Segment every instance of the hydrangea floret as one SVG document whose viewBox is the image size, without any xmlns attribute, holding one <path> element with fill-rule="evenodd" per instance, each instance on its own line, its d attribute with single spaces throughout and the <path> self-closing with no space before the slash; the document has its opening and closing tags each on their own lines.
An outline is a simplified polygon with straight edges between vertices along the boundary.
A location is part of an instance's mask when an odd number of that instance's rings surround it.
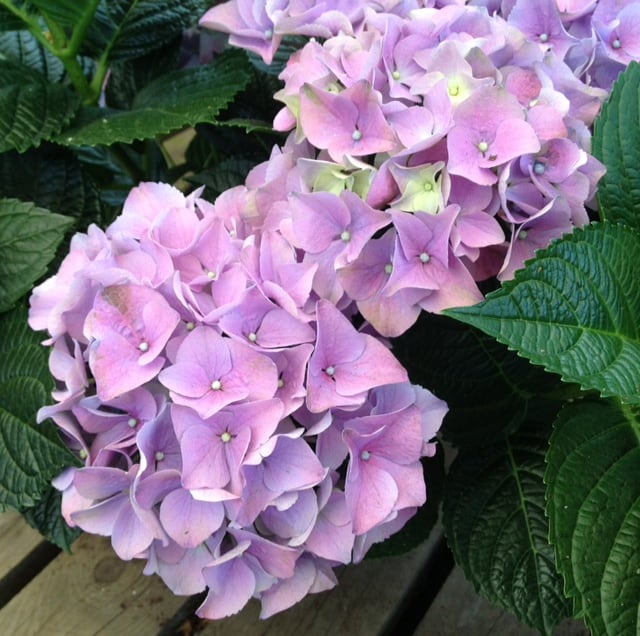
<svg viewBox="0 0 640 636">
<path fill-rule="evenodd" d="M 482 300 L 481 281 L 509 278 L 537 248 L 589 221 L 587 207 L 604 167 L 590 155 L 590 127 L 618 70 L 637 56 L 638 4 L 615 1 L 546 2 L 477 2 L 361 1 L 231 0 L 206 12 L 201 25 L 230 33 L 230 41 L 271 61 L 286 34 L 311 37 L 282 71 L 283 88 L 275 95 L 284 105 L 273 125 L 290 136 L 240 184 L 208 203 L 200 190 L 186 196 L 168 184 L 142 183 L 131 191 L 120 216 L 104 231 L 94 226 L 75 236 L 57 274 L 33 290 L 30 326 L 48 332 L 56 403 L 41 410 L 39 419 L 52 418 L 85 466 L 66 470 L 54 482 L 63 495 L 63 514 L 68 524 L 109 537 L 121 559 L 146 559 L 145 573 L 157 573 L 177 595 L 209 590 L 199 614 L 217 619 L 239 611 L 252 596 L 261 599 L 263 618 L 336 584 L 335 566 L 361 560 L 372 545 L 398 531 L 427 499 L 421 461 L 435 454 L 435 438 L 448 407 L 424 388 L 412 385 L 386 340 L 406 332 L 423 310 L 433 312 Z"/>
</svg>

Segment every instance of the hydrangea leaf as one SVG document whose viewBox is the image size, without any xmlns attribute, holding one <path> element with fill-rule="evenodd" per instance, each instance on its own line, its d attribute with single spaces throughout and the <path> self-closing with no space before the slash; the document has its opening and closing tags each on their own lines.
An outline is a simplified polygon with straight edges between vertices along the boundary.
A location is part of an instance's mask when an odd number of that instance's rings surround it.
<svg viewBox="0 0 640 636">
<path fill-rule="evenodd" d="M 34 282 L 46 273 L 48 263 L 54 258 L 55 251 L 65 232 L 73 223 L 73 219 L 53 213 L 29 203 L 21 202 L 15 199 L 0 199 L 0 312 L 11 308 L 18 299 L 30 290 Z"/>
<path fill-rule="evenodd" d="M 565 579 L 565 593 L 574 600 L 574 614 L 583 617 L 594 635 L 607 634 L 635 634 L 640 630 L 640 511 L 640 413 L 637 407 L 614 402 L 593 400 L 567 405 L 556 421 L 549 448 L 545 478 L 547 486 L 547 511 L 550 521 L 550 538 L 555 547 L 558 566 Z"/>
<path fill-rule="evenodd" d="M 602 218 L 614 222 L 621 222 L 640 229 L 640 64 L 633 62 L 619 77 L 608 100 L 595 124 L 593 143 L 593 154 L 607 166 L 607 172 L 598 185 L 598 197 Z"/>
<path fill-rule="evenodd" d="M 72 528 L 68 526 L 61 514 L 61 493 L 50 486 L 36 505 L 22 511 L 25 520 L 49 541 L 67 552 L 71 552 L 71 544 L 83 533 L 78 527 Z"/>
<path fill-rule="evenodd" d="M 202 122 L 215 123 L 218 114 L 249 81 L 244 54 L 235 51 L 221 57 L 213 64 L 171 72 L 151 82 L 135 96 L 131 110 L 99 109 L 86 109 L 81 112 L 81 120 L 60 135 L 57 140 L 61 144 L 73 146 L 86 145 L 92 146 L 100 144 L 108 145 L 118 142 L 129 143 L 135 140 L 151 138 Z"/>
<path fill-rule="evenodd" d="M 393 351 L 407 369 L 413 382 L 424 386 L 447 402 L 449 409 L 442 428 L 443 436 L 455 445 L 473 447 L 496 440 L 515 430 L 528 412 L 540 405 L 540 396 L 556 397 L 556 393 L 564 386 L 558 377 L 544 372 L 477 329 L 443 317 L 423 312 L 414 326 L 393 342 Z"/>
<path fill-rule="evenodd" d="M 24 22 L 4 7 L 0 6 L 0 32 L 11 31 L 18 30 L 24 28 Z"/>
<path fill-rule="evenodd" d="M 61 84 L 49 83 L 42 74 L 23 65 L 9 60 L 0 60 L 0 152 L 15 149 L 21 152 L 55 136 L 71 119 L 79 107 L 80 97 Z"/>
<path fill-rule="evenodd" d="M 4 314 L 0 320 L 0 505 L 21 509 L 35 504 L 47 490 L 51 479 L 76 461 L 72 454 L 63 446 L 53 426 L 35 424 L 35 416 L 38 409 L 46 403 L 52 382 L 47 370 L 47 352 L 39 343 L 40 337 L 28 328 L 25 311 L 22 307 Z"/>
<path fill-rule="evenodd" d="M 48 144 L 35 149 L 30 149 L 22 154 L 12 151 L 0 155 L 0 197 L 13 198 L 32 202 L 36 205 L 58 213 L 78 217 L 86 216 L 87 222 L 97 222 L 100 218 L 101 208 L 98 190 L 93 180 L 87 173 L 84 164 L 77 160 L 69 150 Z"/>
<path fill-rule="evenodd" d="M 476 326 L 528 359 L 562 376 L 565 381 L 578 383 L 586 390 L 596 389 L 604 396 L 618 395 L 628 403 L 640 403 L 638 380 L 640 376 L 640 283 L 635 264 L 640 247 L 640 234 L 631 228 L 604 223 L 585 227 L 553 243 L 500 289 L 476 306 L 451 310 L 446 313 L 466 323 Z"/>
<path fill-rule="evenodd" d="M 456 562 L 461 565 L 478 592 L 493 603 L 514 613 L 518 619 L 545 634 L 550 634 L 553 627 L 570 614 L 570 603 L 563 595 L 561 578 L 556 569 L 553 547 L 548 542 L 548 523 L 544 511 L 544 462 L 550 424 L 529 420 L 518 432 L 501 443 L 462 452 L 456 458 L 445 481 L 444 510 L 445 531 Z"/>
<path fill-rule="evenodd" d="M 46 49 L 29 31 L 19 30 L 0 33 L 0 60 L 7 59 L 24 65 L 41 73 L 50 82 L 54 83 L 60 81 L 64 75 L 65 71 L 62 61 Z"/>
<path fill-rule="evenodd" d="M 101 3 L 87 37 L 88 50 L 97 54 L 108 47 L 110 61 L 116 61 L 137 58 L 162 47 L 189 27 L 195 26 L 199 18 L 210 5 L 202 0 L 111 0 L 107 3 Z"/>
</svg>

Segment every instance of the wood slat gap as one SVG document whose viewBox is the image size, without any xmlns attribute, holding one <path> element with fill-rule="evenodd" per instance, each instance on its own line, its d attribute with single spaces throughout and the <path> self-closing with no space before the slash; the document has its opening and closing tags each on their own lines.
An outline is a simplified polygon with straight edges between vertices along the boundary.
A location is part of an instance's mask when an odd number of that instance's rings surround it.
<svg viewBox="0 0 640 636">
<path fill-rule="evenodd" d="M 441 589 L 454 567 L 454 560 L 442 530 L 440 530 L 439 536 L 427 561 L 411 583 L 405 594 L 385 623 L 380 632 L 380 636 L 398 636 L 398 634 L 413 634 Z"/>
<path fill-rule="evenodd" d="M 42 541 L 32 550 L 0 580 L 0 609 L 3 607 L 39 574 L 50 563 L 61 553 L 61 549 L 54 545 L 46 541 Z"/>
</svg>

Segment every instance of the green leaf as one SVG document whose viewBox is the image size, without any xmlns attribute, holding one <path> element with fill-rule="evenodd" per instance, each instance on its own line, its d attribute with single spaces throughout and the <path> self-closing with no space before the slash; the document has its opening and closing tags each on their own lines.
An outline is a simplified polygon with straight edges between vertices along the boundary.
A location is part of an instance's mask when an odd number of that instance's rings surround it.
<svg viewBox="0 0 640 636">
<path fill-rule="evenodd" d="M 67 552 L 71 552 L 71 545 L 83 532 L 78 528 L 72 528 L 67 525 L 61 513 L 61 493 L 50 486 L 37 504 L 22 511 L 23 516 L 28 523 L 37 530 L 49 541 Z"/>
<path fill-rule="evenodd" d="M 23 21 L 8 10 L 4 7 L 0 7 L 0 32 L 11 31 L 23 29 L 25 25 Z"/>
<path fill-rule="evenodd" d="M 640 633 L 640 459 L 640 414 L 637 407 L 621 406 L 613 401 L 586 401 L 567 406 L 560 414 L 550 441 L 545 478 L 547 485 L 547 511 L 550 521 L 550 539 L 555 546 L 558 565 L 565 579 L 565 593 L 574 599 L 574 614 L 583 617 L 594 636 Z"/>
<path fill-rule="evenodd" d="M 53 259 L 57 247 L 64 235 L 65 230 L 73 224 L 73 220 L 37 207 L 30 203 L 24 203 L 14 199 L 1 199 L 0 204 L 0 312 L 9 309 L 22 296 L 30 290 L 34 282 L 46 272 L 48 263 Z"/>
<path fill-rule="evenodd" d="M 108 145 L 118 142 L 129 143 L 136 140 L 153 138 L 201 122 L 215 122 L 218 114 L 248 82 L 249 77 L 246 71 L 246 57 L 240 52 L 233 52 L 218 59 L 215 64 L 176 71 L 163 76 L 150 83 L 135 96 L 131 111 L 121 111 L 102 109 L 84 109 L 84 120 L 61 134 L 57 140 L 61 144 L 74 146 L 103 144 Z"/>
<path fill-rule="evenodd" d="M 89 3 L 89 0 L 31 0 L 22 4 L 27 6 L 32 5 L 37 8 L 40 12 L 47 15 L 61 25 L 72 26 L 83 16 Z"/>
<path fill-rule="evenodd" d="M 85 217 L 86 222 L 100 222 L 101 208 L 97 187 L 82 165 L 69 150 L 58 146 L 43 144 L 40 148 L 29 150 L 22 154 L 12 151 L 0 155 L 0 197 L 13 198 L 32 202 L 39 207 L 43 207 L 55 212 L 76 217 Z"/>
<path fill-rule="evenodd" d="M 161 49 L 137 58 L 115 62 L 110 67 L 109 78 L 106 88 L 105 94 L 106 106 L 113 108 L 127 110 L 131 108 L 136 94 L 147 84 L 177 67 L 180 57 L 182 42 L 183 37 L 179 36 L 172 41 L 168 43 Z"/>
<path fill-rule="evenodd" d="M 496 605 L 514 613 L 518 619 L 546 634 L 550 634 L 553 627 L 570 614 L 570 604 L 562 593 L 562 580 L 556 569 L 553 548 L 548 542 L 548 523 L 544 513 L 544 461 L 550 425 L 530 420 L 515 434 L 501 443 L 462 452 L 456 458 L 445 481 L 444 516 L 445 531 L 455 559 L 479 593 Z"/>
<path fill-rule="evenodd" d="M 447 318 L 423 312 L 414 326 L 400 337 L 393 340 L 393 351 L 408 371 L 412 382 L 423 385 L 448 403 L 449 410 L 442 428 L 443 435 L 455 445 L 472 447 L 502 439 L 504 435 L 514 432 L 529 412 L 541 405 L 541 396 L 552 398 L 562 385 L 558 377 L 544 372 L 480 331 Z"/>
<path fill-rule="evenodd" d="M 41 338 L 27 327 L 25 308 L 20 307 L 0 317 L 0 505 L 20 509 L 34 505 L 48 489 L 50 480 L 64 469 L 78 461 L 62 444 L 54 427 L 49 424 L 35 425 L 36 411 L 47 402 L 52 380 L 47 371 L 47 352 L 38 342 Z"/>
<path fill-rule="evenodd" d="M 377 558 L 404 554 L 417 547 L 428 538 L 431 531 L 437 522 L 442 495 L 444 479 L 444 454 L 442 446 L 438 444 L 437 453 L 434 457 L 422 459 L 425 482 L 427 486 L 427 502 L 419 508 L 416 514 L 407 522 L 403 528 L 384 541 L 373 545 L 367 554 L 366 558 Z"/>
<path fill-rule="evenodd" d="M 599 117 L 596 121 L 593 142 L 593 154 L 607 166 L 607 172 L 598 185 L 598 197 L 602 218 L 614 222 L 620 222 L 640 229 L 640 64 L 632 62 L 615 83 L 612 92 Z"/>
<path fill-rule="evenodd" d="M 194 26 L 210 4 L 201 0 L 110 0 L 101 4 L 88 35 L 88 50 L 97 56 L 107 47 L 109 61 L 120 61 L 145 55 L 162 47 L 190 27 Z"/>
<path fill-rule="evenodd" d="M 46 77 L 48 81 L 54 83 L 60 81 L 64 75 L 65 70 L 61 60 L 46 49 L 28 30 L 4 32 L 0 34 L 0 60 L 11 60 L 37 71 Z"/>
<path fill-rule="evenodd" d="M 80 98 L 62 85 L 49 83 L 43 75 L 23 65 L 3 59 L 0 63 L 0 152 L 15 149 L 21 152 L 55 136 L 71 119 L 79 106 Z"/>
<path fill-rule="evenodd" d="M 53 381 L 48 368 L 48 350 L 41 344 L 42 334 L 33 331 L 28 325 L 26 307 L 20 306 L 10 311 L 0 315 L 0 383 L 19 377 L 29 377 L 35 379 L 48 388 L 53 388 Z"/>
<path fill-rule="evenodd" d="M 640 233 L 621 225 L 593 224 L 563 238 L 542 251 L 498 291 L 476 306 L 451 310 L 444 313 L 483 330 L 533 362 L 562 375 L 564 380 L 580 384 L 585 389 L 595 389 L 605 396 L 618 395 L 626 402 L 640 403 L 638 380 L 640 376 L 640 282 L 635 264 L 640 248 Z"/>
</svg>

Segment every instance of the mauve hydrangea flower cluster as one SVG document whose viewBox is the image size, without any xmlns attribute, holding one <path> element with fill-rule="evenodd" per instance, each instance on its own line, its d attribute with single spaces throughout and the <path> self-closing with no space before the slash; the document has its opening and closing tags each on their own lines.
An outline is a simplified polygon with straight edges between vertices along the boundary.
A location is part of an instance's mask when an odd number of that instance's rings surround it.
<svg viewBox="0 0 640 636">
<path fill-rule="evenodd" d="M 387 215 L 371 208 L 350 191 L 335 197 L 336 218 L 322 222 L 313 211 L 325 195 L 302 195 L 288 203 L 285 185 L 227 192 L 213 204 L 165 184 L 143 183 L 130 193 L 122 213 L 105 232 L 92 225 L 87 234 L 77 234 L 57 274 L 35 289 L 31 299 L 30 326 L 50 333 L 50 369 L 57 381 L 56 404 L 42 408 L 38 419 L 52 418 L 85 465 L 67 470 L 53 482 L 63 493 L 63 515 L 69 524 L 110 538 L 121 559 L 146 558 L 145 573 L 158 573 L 177 595 L 210 590 L 199 612 L 207 618 L 219 618 L 239 611 L 253 595 L 261 599 L 263 618 L 292 605 L 308 593 L 329 589 L 336 583 L 333 567 L 361 560 L 372 544 L 399 530 L 427 499 L 421 459 L 435 453 L 434 437 L 447 410 L 445 404 L 423 388 L 409 384 L 406 372 L 382 340 L 353 326 L 354 303 L 347 298 L 333 299 L 331 265 L 354 260 L 374 233 L 389 223 Z M 341 220 L 348 229 L 331 241 L 333 224 Z M 280 199 L 284 205 L 270 205 L 270 199 Z M 250 176 L 258 179 L 266 165 Z"/>
<path fill-rule="evenodd" d="M 491 279 L 508 280 L 540 247 L 590 221 L 587 208 L 605 168 L 590 154 L 591 128 L 616 74 L 640 54 L 640 2 L 609 1 L 425 2 L 414 0 L 309 3 L 292 0 L 266 2 L 232 0 L 209 10 L 200 24 L 230 33 L 230 41 L 271 60 L 286 34 L 315 36 L 291 57 L 280 77 L 286 85 L 275 97 L 285 104 L 273 123 L 277 130 L 292 131 L 291 148 L 299 143 L 296 187 L 316 195 L 311 213 L 323 215 L 331 197 L 350 190 L 375 209 L 387 212 L 393 224 L 366 244 L 359 257 L 341 265 L 336 280 L 377 332 L 394 337 L 409 328 L 421 310 L 439 312 L 444 308 L 471 304 L 482 299 L 477 283 Z"/>
</svg>

